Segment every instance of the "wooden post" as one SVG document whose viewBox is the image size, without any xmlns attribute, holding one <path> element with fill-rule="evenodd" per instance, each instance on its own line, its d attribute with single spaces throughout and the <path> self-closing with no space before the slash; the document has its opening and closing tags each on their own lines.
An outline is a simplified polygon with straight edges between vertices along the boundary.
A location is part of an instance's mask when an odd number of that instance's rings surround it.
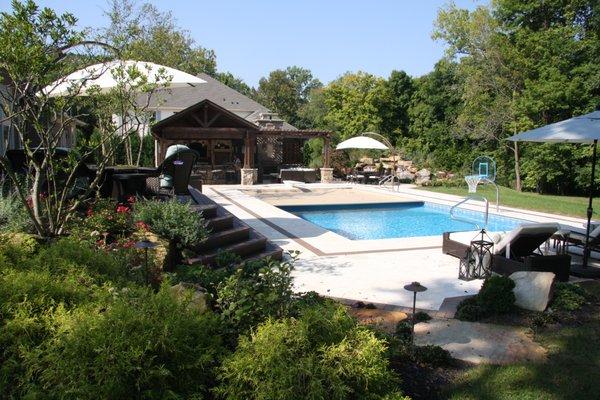
<svg viewBox="0 0 600 400">
<path fill-rule="evenodd" d="M 246 132 L 244 140 L 244 162 L 243 166 L 245 169 L 252 168 L 252 164 L 250 150 L 251 146 L 250 141 L 250 136 L 248 132 Z"/>
<path fill-rule="evenodd" d="M 249 147 L 250 151 L 249 156 L 250 164 L 250 168 L 255 168 L 255 162 L 256 142 L 256 134 L 254 133 L 249 133 Z"/>
<path fill-rule="evenodd" d="M 330 139 L 328 136 L 324 136 L 323 139 L 324 144 L 323 145 L 323 168 L 329 168 L 330 166 Z"/>
</svg>

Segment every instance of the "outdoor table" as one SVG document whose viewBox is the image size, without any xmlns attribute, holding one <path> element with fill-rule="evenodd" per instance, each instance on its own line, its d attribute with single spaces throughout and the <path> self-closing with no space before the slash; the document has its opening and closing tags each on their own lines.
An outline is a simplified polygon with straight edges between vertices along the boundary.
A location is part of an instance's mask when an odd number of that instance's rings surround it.
<svg viewBox="0 0 600 400">
<path fill-rule="evenodd" d="M 108 197 L 114 194 L 114 183 L 113 176 L 116 174 L 127 174 L 138 173 L 145 174 L 147 177 L 158 173 L 158 169 L 153 167 L 120 166 L 106 166 L 103 171 L 102 176 L 99 182 L 99 190 L 101 197 Z M 97 174 L 98 166 L 94 164 L 86 164 L 87 168 L 95 174 Z"/>
<path fill-rule="evenodd" d="M 112 175 L 113 186 L 113 190 L 112 192 L 113 198 L 121 202 L 126 200 L 130 196 L 139 196 L 144 195 L 146 178 L 150 175 L 146 173 L 119 173 Z"/>
</svg>

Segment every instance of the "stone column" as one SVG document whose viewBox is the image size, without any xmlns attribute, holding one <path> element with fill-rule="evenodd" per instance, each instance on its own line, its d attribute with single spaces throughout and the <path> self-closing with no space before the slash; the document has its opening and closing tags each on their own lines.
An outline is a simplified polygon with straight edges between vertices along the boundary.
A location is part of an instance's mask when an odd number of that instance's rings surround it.
<svg viewBox="0 0 600 400">
<path fill-rule="evenodd" d="M 257 182 L 257 169 L 253 168 L 243 168 L 239 171 L 241 171 L 241 185 L 245 186 L 252 185 Z"/>
<path fill-rule="evenodd" d="M 333 181 L 333 168 L 327 168 L 323 167 L 325 168 L 320 168 L 321 178 L 321 183 L 332 183 Z"/>
</svg>

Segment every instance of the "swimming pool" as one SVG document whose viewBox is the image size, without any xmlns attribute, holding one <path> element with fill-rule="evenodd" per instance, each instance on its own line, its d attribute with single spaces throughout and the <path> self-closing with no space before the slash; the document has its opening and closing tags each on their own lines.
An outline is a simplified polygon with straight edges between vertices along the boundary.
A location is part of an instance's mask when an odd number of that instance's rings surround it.
<svg viewBox="0 0 600 400">
<path fill-rule="evenodd" d="M 484 213 L 461 209 L 455 213 L 461 220 L 452 219 L 449 214 L 450 207 L 426 202 L 412 202 L 408 203 L 381 203 L 363 204 L 282 206 L 278 207 L 312 223 L 350 239 L 356 240 L 432 236 L 440 235 L 444 232 L 451 231 L 469 231 L 479 229 L 477 225 L 483 225 Z M 527 221 L 490 214 L 487 229 L 491 231 L 508 231 Z M 463 219 L 470 220 L 466 223 Z"/>
</svg>

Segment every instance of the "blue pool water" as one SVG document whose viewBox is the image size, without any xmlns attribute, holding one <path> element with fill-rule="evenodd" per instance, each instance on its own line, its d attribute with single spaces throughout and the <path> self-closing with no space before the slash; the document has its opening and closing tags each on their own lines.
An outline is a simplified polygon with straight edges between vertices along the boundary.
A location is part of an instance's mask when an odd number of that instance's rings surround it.
<svg viewBox="0 0 600 400">
<path fill-rule="evenodd" d="M 357 240 L 372 239 L 394 238 L 441 235 L 445 231 L 469 231 L 479 229 L 477 225 L 483 225 L 484 213 L 459 209 L 455 214 L 463 219 L 467 219 L 471 222 L 452 219 L 449 214 L 450 207 L 431 203 L 417 202 L 397 203 L 340 205 L 281 206 L 281 208 L 325 229 L 329 230 L 348 238 Z M 508 231 L 528 221 L 509 218 L 490 214 L 487 227 L 488 231 Z"/>
</svg>

